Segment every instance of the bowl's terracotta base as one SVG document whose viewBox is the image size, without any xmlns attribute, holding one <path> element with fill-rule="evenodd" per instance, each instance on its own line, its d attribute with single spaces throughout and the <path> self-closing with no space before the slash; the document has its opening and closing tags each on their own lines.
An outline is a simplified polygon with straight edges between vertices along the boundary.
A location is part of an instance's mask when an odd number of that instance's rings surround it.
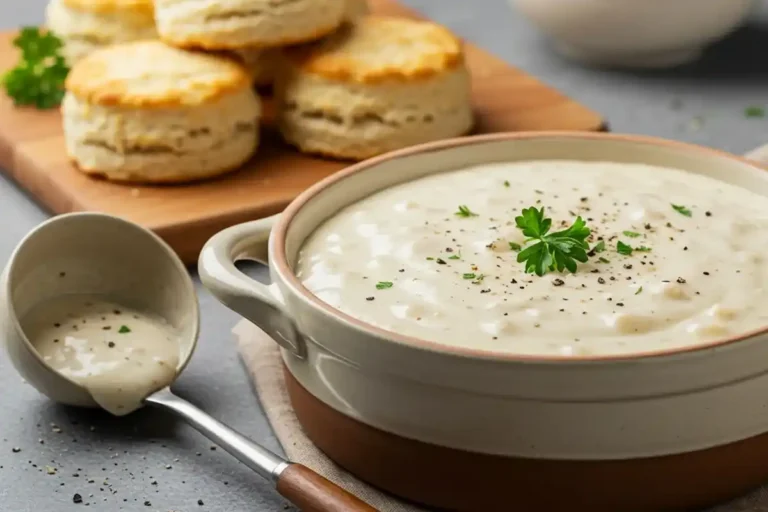
<svg viewBox="0 0 768 512">
<path fill-rule="evenodd" d="M 370 427 L 335 410 L 313 396 L 286 370 L 286 382 L 295 412 L 308 437 L 333 460 L 353 474 L 375 486 L 412 501 L 443 510 L 489 512 L 513 510 L 532 511 L 646 512 L 661 510 L 688 510 L 700 508 L 738 496 L 768 480 L 768 434 L 719 447 L 678 455 L 618 461 L 564 461 L 512 458 L 471 453 L 429 444 L 401 437 Z"/>
</svg>

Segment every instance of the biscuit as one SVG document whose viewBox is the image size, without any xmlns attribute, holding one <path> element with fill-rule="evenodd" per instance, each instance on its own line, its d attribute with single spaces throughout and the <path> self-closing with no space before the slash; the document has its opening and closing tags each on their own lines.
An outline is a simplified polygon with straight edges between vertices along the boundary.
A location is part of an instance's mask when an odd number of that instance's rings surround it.
<svg viewBox="0 0 768 512">
<path fill-rule="evenodd" d="M 347 10 L 347 0 L 155 0 L 156 20 L 160 37 L 165 41 L 175 46 L 213 50 L 234 50 L 257 47 L 274 47 L 311 41 L 331 33 L 344 21 Z"/>
<path fill-rule="evenodd" d="M 74 66 L 67 79 L 62 111 L 67 154 L 81 171 L 116 181 L 154 183 L 180 183 L 216 176 L 238 168 L 252 156 L 258 146 L 259 134 L 260 101 L 251 86 L 251 79 L 246 70 L 232 59 L 172 48 L 158 41 L 144 41 L 117 45 L 94 52 Z"/>
<path fill-rule="evenodd" d="M 321 41 L 284 50 L 285 60 L 275 84 L 279 127 L 285 139 L 305 152 L 347 159 L 363 159 L 406 146 L 462 135 L 471 130 L 473 123 L 470 76 L 465 64 L 461 42 L 447 29 L 432 23 L 390 17 L 368 16 Z"/>
<path fill-rule="evenodd" d="M 264 87 L 272 85 L 280 62 L 281 53 L 279 48 L 267 48 L 263 49 L 256 47 L 233 50 L 233 53 L 238 60 L 242 62 L 252 75 L 255 87 Z M 353 21 L 365 15 L 369 12 L 369 8 L 367 0 L 347 0 L 345 21 Z"/>
<path fill-rule="evenodd" d="M 353 21 L 361 17 L 370 13 L 370 8 L 367 0 L 347 0 L 346 14 L 345 17 L 346 21 Z"/>
<path fill-rule="evenodd" d="M 62 54 L 70 66 L 95 50 L 117 43 L 158 38 L 155 26 L 152 0 L 51 0 L 46 9 L 46 26 L 63 41 Z"/>
</svg>

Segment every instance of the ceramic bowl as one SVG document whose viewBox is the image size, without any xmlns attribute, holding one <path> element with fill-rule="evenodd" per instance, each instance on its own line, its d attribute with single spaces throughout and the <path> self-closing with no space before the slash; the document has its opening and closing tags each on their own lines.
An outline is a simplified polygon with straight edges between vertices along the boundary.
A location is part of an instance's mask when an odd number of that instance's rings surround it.
<svg viewBox="0 0 768 512">
<path fill-rule="evenodd" d="M 558 50 L 565 55 L 591 64 L 624 67 L 669 67 L 696 60 L 704 48 L 722 38 L 742 24 L 754 4 L 754 0 L 677 0 L 664 2 L 659 0 L 510 0 L 517 11 L 525 16 L 554 41 Z"/>
<path fill-rule="evenodd" d="M 307 434 L 328 455 L 361 478 L 407 499 L 448 510 L 544 510 L 637 511 L 681 509 L 704 505 L 742 493 L 768 477 L 768 336 L 765 331 L 698 347 L 617 357 L 520 357 L 445 346 L 376 328 L 335 310 L 304 288 L 293 271 L 302 242 L 324 221 L 343 207 L 378 191 L 424 175 L 493 162 L 556 159 L 641 163 L 677 168 L 710 176 L 768 195 L 768 174 L 755 164 L 722 152 L 665 140 L 609 134 L 569 133 L 519 133 L 470 137 L 424 145 L 365 161 L 322 181 L 302 194 L 279 217 L 240 225 L 216 234 L 200 253 L 199 270 L 203 282 L 220 300 L 265 330 L 281 345 L 293 407 Z M 240 258 L 268 262 L 272 284 L 261 284 L 240 273 L 233 263 Z"/>
<path fill-rule="evenodd" d="M 0 332 L 13 364 L 25 379 L 43 394 L 60 403 L 78 406 L 99 407 L 84 388 L 53 370 L 41 357 L 24 334 L 22 319 L 31 308 L 44 300 L 69 294 L 88 294 L 103 295 L 135 309 L 152 312 L 162 317 L 177 329 L 182 344 L 179 373 L 195 348 L 199 323 L 198 304 L 192 281 L 183 264 L 169 246 L 153 233 L 134 224 L 109 215 L 94 213 L 74 213 L 55 217 L 37 226 L 20 242 L 12 254 L 0 278 Z"/>
</svg>

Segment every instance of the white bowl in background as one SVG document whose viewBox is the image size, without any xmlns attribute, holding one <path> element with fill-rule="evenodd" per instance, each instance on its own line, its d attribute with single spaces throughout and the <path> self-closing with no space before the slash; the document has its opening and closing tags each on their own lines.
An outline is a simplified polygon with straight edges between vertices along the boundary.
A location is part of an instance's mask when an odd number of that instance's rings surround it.
<svg viewBox="0 0 768 512">
<path fill-rule="evenodd" d="M 590 64 L 603 66 L 659 68 L 675 66 L 696 60 L 707 46 L 723 38 L 741 25 L 750 13 L 755 0 L 509 0 L 512 5 L 554 41 L 557 49 L 564 55 Z"/>
</svg>

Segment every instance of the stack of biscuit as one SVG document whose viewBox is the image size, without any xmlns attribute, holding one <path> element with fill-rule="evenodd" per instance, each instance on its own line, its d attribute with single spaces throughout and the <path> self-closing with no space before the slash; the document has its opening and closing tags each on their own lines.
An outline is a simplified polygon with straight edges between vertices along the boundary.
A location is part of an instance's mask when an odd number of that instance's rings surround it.
<svg viewBox="0 0 768 512">
<path fill-rule="evenodd" d="M 47 11 L 49 28 L 63 39 L 66 58 L 72 66 L 62 107 L 67 154 L 84 173 L 123 182 L 178 183 L 213 177 L 243 166 L 258 149 L 261 106 L 256 86 L 273 85 L 279 129 L 286 141 L 304 152 L 355 161 L 414 144 L 465 134 L 472 126 L 469 77 L 460 41 L 446 29 L 432 23 L 368 15 L 367 0 L 96 0 L 51 0 Z"/>
</svg>

